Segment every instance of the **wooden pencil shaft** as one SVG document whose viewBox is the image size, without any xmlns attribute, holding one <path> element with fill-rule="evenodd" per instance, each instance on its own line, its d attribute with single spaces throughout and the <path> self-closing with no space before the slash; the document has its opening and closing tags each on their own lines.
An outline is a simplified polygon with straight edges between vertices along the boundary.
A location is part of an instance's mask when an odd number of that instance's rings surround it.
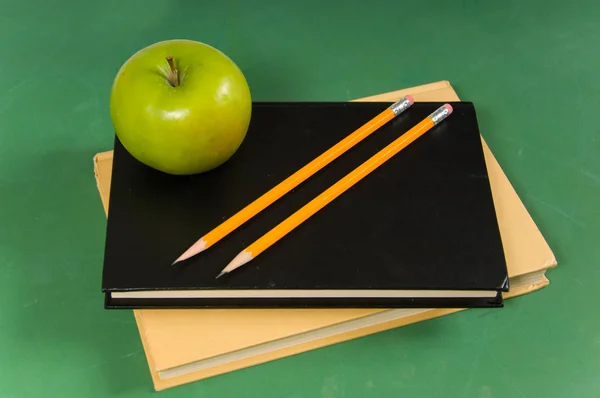
<svg viewBox="0 0 600 398">
<path fill-rule="evenodd" d="M 408 131 L 337 182 L 312 200 L 245 249 L 248 252 L 254 257 L 257 256 L 318 211 L 324 207 L 370 173 L 426 132 L 435 125 L 433 121 L 429 116 Z"/>
<path fill-rule="evenodd" d="M 395 117 L 394 112 L 388 108 L 376 116 L 364 125 L 319 156 L 277 185 L 208 233 L 202 238 L 206 243 L 208 247 L 220 240 L 254 216 L 293 189 L 369 135 Z"/>
<path fill-rule="evenodd" d="M 342 140 L 283 181 L 209 232 L 197 241 L 182 254 L 173 264 L 187 259 L 210 247 L 274 202 L 289 192 L 331 162 L 392 119 L 408 109 L 415 101 L 409 94 L 393 104 Z"/>
</svg>

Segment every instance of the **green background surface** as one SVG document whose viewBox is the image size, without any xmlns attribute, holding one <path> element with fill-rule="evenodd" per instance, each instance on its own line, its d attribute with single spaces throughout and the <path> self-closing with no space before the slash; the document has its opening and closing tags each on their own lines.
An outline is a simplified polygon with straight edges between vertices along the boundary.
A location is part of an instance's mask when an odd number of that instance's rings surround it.
<svg viewBox="0 0 600 398">
<path fill-rule="evenodd" d="M 596 1 L 306 1 L 105 1 L 97 2 L 0 0 L 0 369 L 0 397 L 57 396 L 190 397 L 380 397 L 384 396 L 473 397 L 600 396 L 600 324 L 596 305 L 600 299 L 600 142 L 597 115 L 600 104 L 600 4 Z M 190 38 L 214 45 L 232 57 L 245 73 L 255 100 L 347 100 L 439 80 L 449 79 L 462 99 L 475 102 L 484 137 L 557 256 L 559 266 L 549 272 L 552 285 L 531 295 L 509 300 L 502 310 L 472 310 L 344 343 L 158 393 L 154 391 L 131 311 L 104 311 L 100 283 L 106 221 L 92 173 L 92 155 L 111 148 L 113 138 L 108 103 L 112 80 L 121 64 L 139 48 L 169 38 Z"/>
</svg>

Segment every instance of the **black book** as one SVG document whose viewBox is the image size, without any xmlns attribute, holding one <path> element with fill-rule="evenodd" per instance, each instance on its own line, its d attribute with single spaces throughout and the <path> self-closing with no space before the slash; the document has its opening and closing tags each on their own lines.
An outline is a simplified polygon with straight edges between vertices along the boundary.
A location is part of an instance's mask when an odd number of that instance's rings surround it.
<svg viewBox="0 0 600 398">
<path fill-rule="evenodd" d="M 385 109 L 391 103 L 365 102 L 317 102 L 279 103 L 255 102 L 246 140 L 230 160 L 213 171 L 193 176 L 172 176 L 152 169 L 135 160 L 116 138 L 115 144 L 102 285 L 106 308 L 190 308 L 413 307 L 432 308 L 503 307 L 501 292 L 508 290 L 508 275 L 474 106 L 470 102 L 454 102 L 454 113 L 445 119 L 246 265 L 218 279 L 214 278 L 239 252 L 438 108 L 442 103 L 417 103 L 206 251 L 182 263 L 170 265 L 195 241 Z"/>
</svg>

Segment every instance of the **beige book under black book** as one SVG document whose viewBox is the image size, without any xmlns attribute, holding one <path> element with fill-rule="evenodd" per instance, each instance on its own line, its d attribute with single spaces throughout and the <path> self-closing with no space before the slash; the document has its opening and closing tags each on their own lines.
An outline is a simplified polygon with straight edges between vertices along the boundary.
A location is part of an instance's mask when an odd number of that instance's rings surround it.
<svg viewBox="0 0 600 398">
<path fill-rule="evenodd" d="M 386 330 L 457 312 L 461 309 L 249 309 L 161 310 L 133 310 L 156 391 L 221 374 Z M 482 142 L 510 278 L 510 291 L 503 295 L 505 299 L 533 292 L 549 284 L 544 272 L 557 264 L 554 255 L 485 142 Z M 365 98 L 356 101 L 395 101 L 405 95 L 412 95 L 416 101 L 460 101 L 447 80 Z M 99 192 L 107 213 L 112 163 L 112 150 L 95 155 L 94 166 Z"/>
</svg>

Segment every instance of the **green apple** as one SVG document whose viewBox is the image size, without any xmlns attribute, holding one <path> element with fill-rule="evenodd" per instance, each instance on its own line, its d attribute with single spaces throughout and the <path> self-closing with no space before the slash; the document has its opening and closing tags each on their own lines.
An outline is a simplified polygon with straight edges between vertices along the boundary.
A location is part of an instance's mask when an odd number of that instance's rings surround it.
<svg viewBox="0 0 600 398">
<path fill-rule="evenodd" d="M 204 43 L 188 40 L 169 40 L 156 43 L 138 51 L 125 62 L 114 79 L 110 97 L 110 113 L 116 134 L 130 154 L 144 164 L 163 172 L 176 175 L 186 175 L 206 172 L 223 164 L 235 153 L 245 138 L 251 117 L 252 102 L 248 84 L 242 72 L 233 61 L 220 51 Z"/>
</svg>

